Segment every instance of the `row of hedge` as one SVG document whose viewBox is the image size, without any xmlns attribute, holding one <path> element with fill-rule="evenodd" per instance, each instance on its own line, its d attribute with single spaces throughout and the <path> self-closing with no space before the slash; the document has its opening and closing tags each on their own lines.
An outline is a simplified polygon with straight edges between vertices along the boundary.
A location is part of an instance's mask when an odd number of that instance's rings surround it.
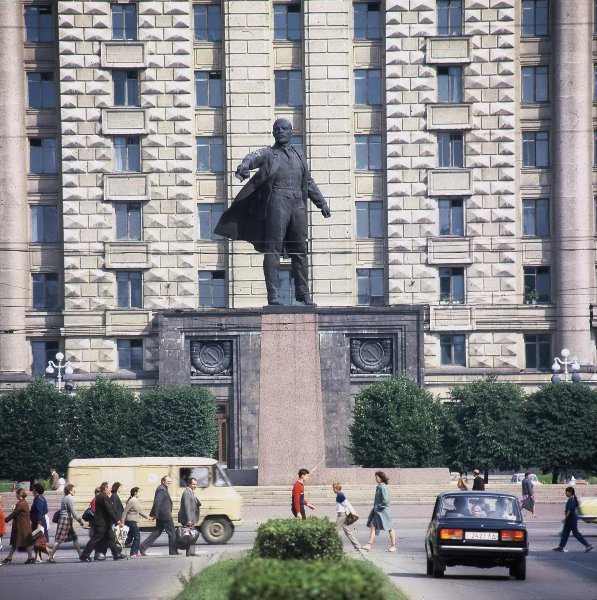
<svg viewBox="0 0 597 600">
<path fill-rule="evenodd" d="M 34 379 L 25 387 L 12 390 L 0 398 L 0 479 L 23 480 L 47 477 L 51 467 L 56 467 L 60 473 L 64 473 L 71 458 L 146 456 L 212 456 L 217 449 L 218 440 L 216 400 L 211 392 L 198 386 L 169 386 L 152 389 L 138 396 L 131 390 L 104 377 L 99 377 L 92 385 L 80 388 L 72 395 L 61 393 L 50 383 L 42 379 Z"/>
<path fill-rule="evenodd" d="M 305 521 L 296 519 L 278 519 L 270 520 L 260 526 L 250 555 L 245 558 L 225 561 L 208 568 L 186 583 L 186 587 L 176 600 L 256 600 L 322 600 L 404 600 L 404 597 L 382 572 L 369 562 L 347 558 L 342 552 L 342 543 L 333 523 L 325 518 L 309 518 Z"/>
</svg>

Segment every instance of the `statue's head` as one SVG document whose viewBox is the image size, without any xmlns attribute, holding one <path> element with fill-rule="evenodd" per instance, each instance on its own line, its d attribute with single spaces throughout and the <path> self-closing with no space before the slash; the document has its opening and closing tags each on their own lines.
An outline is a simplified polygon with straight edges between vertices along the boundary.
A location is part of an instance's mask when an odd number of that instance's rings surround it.
<svg viewBox="0 0 597 600">
<path fill-rule="evenodd" d="M 277 143 L 284 144 L 289 142 L 292 136 L 293 132 L 293 128 L 291 123 L 286 119 L 281 118 L 276 120 L 273 125 L 272 132 L 273 136 Z"/>
</svg>

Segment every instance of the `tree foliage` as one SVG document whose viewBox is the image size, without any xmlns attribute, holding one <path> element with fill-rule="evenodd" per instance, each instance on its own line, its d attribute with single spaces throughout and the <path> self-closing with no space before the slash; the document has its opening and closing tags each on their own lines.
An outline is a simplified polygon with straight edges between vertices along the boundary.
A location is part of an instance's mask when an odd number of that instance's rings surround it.
<svg viewBox="0 0 597 600">
<path fill-rule="evenodd" d="M 354 419 L 350 427 L 350 445 L 349 449 L 355 463 L 365 467 L 427 467 L 440 465 L 442 461 L 441 450 L 440 428 L 442 410 L 439 401 L 430 393 L 421 388 L 416 382 L 404 376 L 387 379 L 363 388 L 357 395 L 353 413 Z"/>
<path fill-rule="evenodd" d="M 87 387 L 82 387 L 77 390 L 74 401 L 74 415 L 72 430 L 73 444 L 78 458 L 106 457 L 122 457 L 133 456 L 138 453 L 138 445 L 137 441 L 139 404 L 135 394 L 131 389 L 110 380 L 103 376 L 98 376 L 93 384 Z"/>
<path fill-rule="evenodd" d="M 153 389 L 143 394 L 141 402 L 139 440 L 143 455 L 150 456 L 212 456 L 218 450 L 217 411 L 215 397 L 208 389 L 196 386 L 187 385 L 185 386 L 168 386 Z"/>
<path fill-rule="evenodd" d="M 520 386 L 510 382 L 498 382 L 494 375 L 482 380 L 474 381 L 451 388 L 449 393 L 451 401 L 445 405 L 446 419 L 446 446 L 448 462 L 452 465 L 465 469 L 475 466 L 481 470 L 496 469 L 509 470 L 527 462 L 524 444 L 525 435 L 524 406 L 525 397 Z"/>
<path fill-rule="evenodd" d="M 526 409 L 526 416 L 530 432 L 529 439 L 530 463 L 539 467 L 545 472 L 551 471 L 555 475 L 578 469 L 594 472 L 597 467 L 597 390 L 575 383 L 561 383 L 545 385 L 529 396 Z"/>
<path fill-rule="evenodd" d="M 72 400 L 70 396 L 61 393 L 50 383 L 40 378 L 36 378 L 22 388 L 14 389 L 3 395 L 0 399 L 0 477 L 15 480 L 28 480 L 34 478 L 48 478 L 51 467 L 56 467 L 60 472 L 64 472 L 69 461 L 75 454 L 68 435 L 68 427 L 72 418 Z"/>
</svg>

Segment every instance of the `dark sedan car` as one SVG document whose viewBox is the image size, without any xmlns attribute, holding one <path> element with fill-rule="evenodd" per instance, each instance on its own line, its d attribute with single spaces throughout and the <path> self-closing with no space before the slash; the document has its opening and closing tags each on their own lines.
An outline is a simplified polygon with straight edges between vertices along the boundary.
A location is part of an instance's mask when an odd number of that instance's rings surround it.
<svg viewBox="0 0 597 600">
<path fill-rule="evenodd" d="M 458 565 L 490 568 L 500 566 L 509 568 L 510 575 L 520 580 L 524 580 L 526 576 L 526 557 L 528 553 L 528 543 L 527 530 L 522 517 L 517 498 L 513 495 L 496 492 L 465 492 L 442 492 L 436 500 L 431 521 L 426 535 L 427 574 L 442 578 L 445 568 Z"/>
</svg>

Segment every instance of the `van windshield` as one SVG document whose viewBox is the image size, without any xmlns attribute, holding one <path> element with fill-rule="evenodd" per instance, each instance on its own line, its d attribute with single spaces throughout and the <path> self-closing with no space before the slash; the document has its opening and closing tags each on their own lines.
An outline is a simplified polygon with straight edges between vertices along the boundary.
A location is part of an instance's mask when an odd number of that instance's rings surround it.
<svg viewBox="0 0 597 600">
<path fill-rule="evenodd" d="M 214 471 L 213 476 L 214 486 L 219 487 L 227 487 L 232 486 L 224 471 L 218 464 L 214 464 Z"/>
<path fill-rule="evenodd" d="M 205 466 L 206 467 L 184 467 L 179 469 L 179 486 L 182 488 L 186 487 L 189 479 L 194 478 L 196 479 L 198 488 L 207 488 L 209 485 L 209 467 Z"/>
</svg>

